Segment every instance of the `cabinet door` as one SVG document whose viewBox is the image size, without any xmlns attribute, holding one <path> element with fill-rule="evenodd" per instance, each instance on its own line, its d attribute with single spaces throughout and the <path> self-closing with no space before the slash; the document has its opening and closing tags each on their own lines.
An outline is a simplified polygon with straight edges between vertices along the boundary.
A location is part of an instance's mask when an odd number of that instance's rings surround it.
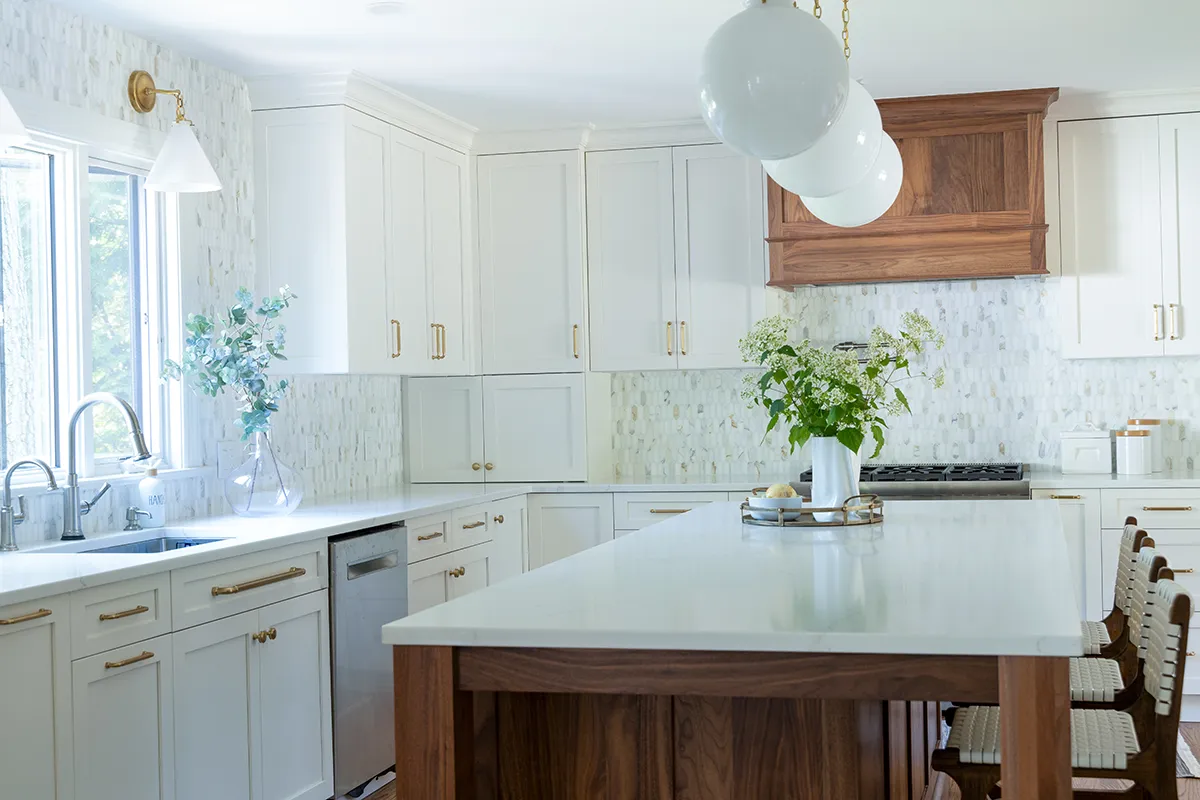
<svg viewBox="0 0 1200 800">
<path fill-rule="evenodd" d="M 333 795 L 332 733 L 329 626 L 327 592 L 319 591 L 265 607 L 259 611 L 258 629 L 273 634 L 265 643 L 253 645 L 259 662 L 259 739 L 256 743 L 260 757 L 263 800 L 325 800 Z"/>
<path fill-rule="evenodd" d="M 382 373 L 398 371 L 390 357 L 395 341 L 388 305 L 389 258 L 390 182 L 391 130 L 387 124 L 359 112 L 347 109 L 345 141 L 346 184 L 345 203 L 345 241 L 347 265 L 347 298 L 349 309 L 347 321 L 351 372 Z M 317 306 L 324 297 L 325 286 L 320 284 L 312 299 Z"/>
<path fill-rule="evenodd" d="M 672 153 L 670 147 L 590 153 L 586 155 L 586 210 L 589 294 L 589 344 L 592 370 L 605 371 L 675 369 L 677 365 L 678 335 L 675 307 L 676 290 Z"/>
<path fill-rule="evenodd" d="M 1104 592 L 1108 592 L 1107 602 L 1111 604 L 1112 584 L 1104 589 L 1100 501 L 1099 490 L 1034 490 L 1031 498 L 1055 500 L 1058 504 L 1082 618 L 1098 620 L 1103 616 Z"/>
<path fill-rule="evenodd" d="M 1065 122 L 1059 124 L 1059 178 L 1062 275 L 1063 354 L 1069 358 L 1154 356 L 1163 354 L 1164 322 L 1160 219 L 1159 130 L 1155 117 L 1124 118 Z"/>
<path fill-rule="evenodd" d="M 471 372 L 473 331 L 471 323 L 473 311 L 471 284 L 467 270 L 468 261 L 464 249 L 466 226 L 463 201 L 467 194 L 467 159 L 464 154 L 427 142 L 425 168 L 430 299 L 430 322 L 440 325 L 441 345 L 440 358 L 432 362 L 432 371 L 439 374 L 465 374 Z"/>
<path fill-rule="evenodd" d="M 483 482 L 484 438 L 482 383 L 480 378 L 417 378 L 409 381 L 404 393 L 406 416 L 404 427 L 407 444 L 409 480 L 416 483 L 445 482 Z"/>
<path fill-rule="evenodd" d="M 175 795 L 174 779 L 173 672 L 171 635 L 165 635 L 82 659 L 73 663 L 74 760 L 76 781 L 92 800 L 171 800 Z"/>
<path fill-rule="evenodd" d="M 427 245 L 426 145 L 428 141 L 393 127 L 390 131 L 390 221 L 388 245 L 389 256 L 387 292 L 389 334 L 394 338 L 389 342 L 391 371 L 413 373 L 430 372 L 433 364 L 433 339 L 430 332 Z"/>
<path fill-rule="evenodd" d="M 529 569 L 533 569 L 612 540 L 614 535 L 612 494 L 576 494 L 559 494 L 529 495 L 528 504 Z"/>
<path fill-rule="evenodd" d="M 0 673 L 6 684 L 0 695 L 0 797 L 57 800 L 71 800 L 74 795 L 72 747 L 71 674 L 69 625 L 70 609 L 67 595 L 0 608 L 0 619 L 6 622 L 0 629 Z"/>
<path fill-rule="evenodd" d="M 488 374 L 584 371 L 583 266 L 580 175 L 581 157 L 577 150 L 526 154 L 485 156 L 478 158 L 478 209 L 483 371 Z"/>
<path fill-rule="evenodd" d="M 587 476 L 586 423 L 584 376 L 580 374 L 556 374 L 552 375 L 491 376 L 483 377 L 485 466 L 488 481 L 570 481 L 585 480 Z"/>
<path fill-rule="evenodd" d="M 259 630 L 257 610 L 241 614 L 173 633 L 176 800 L 259 800 L 263 797 L 261 761 L 256 755 L 261 739 L 259 728 L 259 682 L 257 657 L 252 648 L 260 647 L 250 637 Z"/>
<path fill-rule="evenodd" d="M 445 560 L 448 555 L 409 565 L 408 573 L 409 616 L 445 602 L 449 599 L 447 567 Z"/>
<path fill-rule="evenodd" d="M 447 573 L 449 577 L 448 588 L 449 599 L 459 598 L 490 585 L 491 545 L 480 545 L 451 555 L 455 557 L 458 563 Z"/>
<path fill-rule="evenodd" d="M 738 154 L 721 144 L 674 148 L 674 187 L 676 287 L 680 369 L 737 368 L 744 367 L 737 343 L 765 313 L 766 273 L 763 208 L 763 175 L 760 163 Z"/>
<path fill-rule="evenodd" d="M 1200 355 L 1200 226 L 1195 225 L 1200 216 L 1200 114 L 1159 116 L 1161 179 L 1161 192 L 1164 301 L 1167 307 L 1167 339 L 1164 343 L 1166 355 Z M 1188 327 L 1189 312 L 1195 312 L 1198 327 L 1196 335 L 1190 337 Z"/>
<path fill-rule="evenodd" d="M 489 506 L 493 527 L 492 556 L 489 573 L 490 583 L 495 583 L 523 573 L 525 566 L 526 540 L 526 498 L 521 496 L 494 503 Z"/>
</svg>

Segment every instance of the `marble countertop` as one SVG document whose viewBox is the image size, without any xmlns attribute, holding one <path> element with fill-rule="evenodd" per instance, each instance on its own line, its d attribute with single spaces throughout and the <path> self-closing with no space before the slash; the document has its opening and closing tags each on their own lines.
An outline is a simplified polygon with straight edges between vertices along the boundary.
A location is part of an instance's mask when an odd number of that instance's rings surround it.
<svg viewBox="0 0 1200 800">
<path fill-rule="evenodd" d="M 892 502 L 882 527 L 785 529 L 743 526 L 736 502 L 716 502 L 383 627 L 386 644 L 477 646 L 985 655 L 1081 655 L 1080 620 L 1058 508 L 1052 501 L 985 500 Z"/>
<path fill-rule="evenodd" d="M 142 532 L 149 535 L 230 537 L 223 542 L 158 554 L 106 554 L 69 552 L 107 542 L 114 545 L 130 537 L 120 532 L 90 537 L 82 542 L 68 543 L 48 542 L 43 546 L 0 555 L 0 606 L 23 602 L 190 565 L 327 537 L 431 514 L 436 514 L 476 503 L 503 499 L 528 493 L 529 486 L 413 485 L 382 492 L 347 496 L 311 505 L 306 504 L 287 517 L 270 519 L 229 516 L 202 518 Z"/>
</svg>

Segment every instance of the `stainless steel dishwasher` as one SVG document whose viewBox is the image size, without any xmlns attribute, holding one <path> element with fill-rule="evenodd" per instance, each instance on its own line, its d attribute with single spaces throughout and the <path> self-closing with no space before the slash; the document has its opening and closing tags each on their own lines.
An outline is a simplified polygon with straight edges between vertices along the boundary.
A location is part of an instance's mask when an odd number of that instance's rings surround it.
<svg viewBox="0 0 1200 800">
<path fill-rule="evenodd" d="M 330 539 L 332 643 L 332 699 L 335 796 L 358 796 L 362 786 L 395 765 L 392 650 L 381 642 L 382 625 L 408 615 L 406 536 L 404 525 L 375 528 Z"/>
</svg>

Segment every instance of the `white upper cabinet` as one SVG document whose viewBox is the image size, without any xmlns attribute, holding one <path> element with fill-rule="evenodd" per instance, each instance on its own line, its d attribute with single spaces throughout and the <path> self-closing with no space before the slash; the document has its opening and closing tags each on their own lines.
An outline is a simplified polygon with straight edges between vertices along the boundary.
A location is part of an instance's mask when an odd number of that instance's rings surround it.
<svg viewBox="0 0 1200 800">
<path fill-rule="evenodd" d="M 743 366 L 736 343 L 765 311 L 766 279 L 761 165 L 721 145 L 696 146 L 588 153 L 587 158 L 587 214 L 591 367 L 597 371 L 726 368 Z"/>
<path fill-rule="evenodd" d="M 674 369 L 677 365 L 676 290 L 673 163 L 670 147 L 587 153 L 586 160 L 588 262 L 591 369 L 599 371 Z"/>
<path fill-rule="evenodd" d="M 687 369 L 738 368 L 744 366 L 737 343 L 764 313 L 766 273 L 763 208 L 763 173 L 760 163 L 740 155 L 721 144 L 674 148 L 676 294 L 679 331 L 679 368 Z"/>
<path fill-rule="evenodd" d="M 268 294 L 287 283 L 301 298 L 289 311 L 287 352 L 290 371 L 302 373 L 441 374 L 469 372 L 473 356 L 466 203 L 469 188 L 466 156 L 345 106 L 254 111 L 257 238 L 257 289 Z"/>
<path fill-rule="evenodd" d="M 478 377 L 458 378 L 414 378 L 409 381 L 403 393 L 406 415 L 404 422 L 404 439 L 407 450 L 406 463 L 410 482 L 484 482 L 483 386 Z"/>
<path fill-rule="evenodd" d="M 483 370 L 485 374 L 579 372 L 584 368 L 584 277 L 581 210 L 582 155 L 576 150 L 525 154 L 485 156 L 478 158 L 478 218 Z"/>
<path fill-rule="evenodd" d="M 1159 117 L 1160 182 L 1162 218 L 1163 298 L 1166 308 L 1167 331 L 1164 349 L 1166 355 L 1200 355 L 1200 226 L 1196 225 L 1200 217 L 1200 113 Z M 1188 328 L 1189 311 L 1196 324 L 1193 334 Z"/>
<path fill-rule="evenodd" d="M 483 378 L 485 465 L 488 480 L 500 482 L 577 481 L 587 479 L 586 419 L 584 377 L 580 374 L 552 374 L 548 375 L 490 376 Z"/>
<path fill-rule="evenodd" d="M 1188 311 L 1200 309 L 1200 234 L 1185 222 L 1200 212 L 1200 114 L 1070 121 L 1058 123 L 1059 199 L 1062 270 L 1063 354 L 1070 358 L 1192 355 L 1200 353 L 1200 331 L 1189 337 L 1187 325 Z"/>
</svg>

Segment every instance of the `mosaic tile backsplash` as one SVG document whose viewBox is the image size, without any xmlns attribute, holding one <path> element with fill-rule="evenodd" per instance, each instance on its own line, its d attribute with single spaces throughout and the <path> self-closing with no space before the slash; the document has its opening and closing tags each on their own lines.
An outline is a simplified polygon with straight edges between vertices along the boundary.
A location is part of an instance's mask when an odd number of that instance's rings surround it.
<svg viewBox="0 0 1200 800">
<path fill-rule="evenodd" d="M 1171 469 L 1191 469 L 1200 454 L 1200 438 L 1192 433 L 1200 413 L 1200 358 L 1065 360 L 1060 356 L 1058 324 L 1059 281 L 1052 278 L 969 282 L 918 283 L 799 288 L 783 298 L 784 311 L 798 319 L 805 334 L 815 342 L 862 341 L 876 324 L 894 331 L 904 311 L 920 310 L 946 334 L 947 346 L 932 357 L 942 359 L 947 371 L 946 385 L 940 391 L 918 382 L 905 389 L 914 411 L 911 417 L 895 418 L 880 461 L 1019 461 L 1056 467 L 1060 460 L 1059 432 L 1088 421 L 1104 427 L 1120 427 L 1129 416 L 1159 416 L 1166 420 L 1164 453 Z M 612 376 L 614 462 L 621 477 L 698 475 L 717 476 L 793 474 L 809 466 L 806 452 L 789 455 L 785 431 L 762 438 L 767 419 L 761 409 L 747 409 L 740 396 L 742 370 L 702 372 L 623 373 Z"/>
<path fill-rule="evenodd" d="M 253 136 L 248 87 L 242 77 L 40 0 L 0 0 L 0 84 L 119 120 L 166 130 L 174 119 L 167 109 L 146 115 L 137 114 L 128 104 L 126 86 L 130 70 L 147 69 L 161 85 L 181 88 L 201 142 L 222 181 L 222 192 L 181 196 L 182 292 L 186 311 L 226 306 L 239 286 L 254 286 Z M 303 470 L 309 497 L 326 497 L 354 489 L 400 482 L 403 456 L 400 423 L 400 378 L 352 376 L 300 376 L 277 419 L 276 442 L 282 459 Z M 216 468 L 238 437 L 231 405 L 200 400 L 194 405 L 200 465 Z M 190 477 L 168 482 L 171 520 L 226 511 L 213 468 L 207 478 Z M 53 537 L 61 530 L 61 498 L 30 494 L 30 522 L 19 529 L 19 542 Z M 123 511 L 136 495 L 136 486 L 121 485 L 85 521 L 85 531 L 110 530 L 123 524 Z"/>
</svg>

